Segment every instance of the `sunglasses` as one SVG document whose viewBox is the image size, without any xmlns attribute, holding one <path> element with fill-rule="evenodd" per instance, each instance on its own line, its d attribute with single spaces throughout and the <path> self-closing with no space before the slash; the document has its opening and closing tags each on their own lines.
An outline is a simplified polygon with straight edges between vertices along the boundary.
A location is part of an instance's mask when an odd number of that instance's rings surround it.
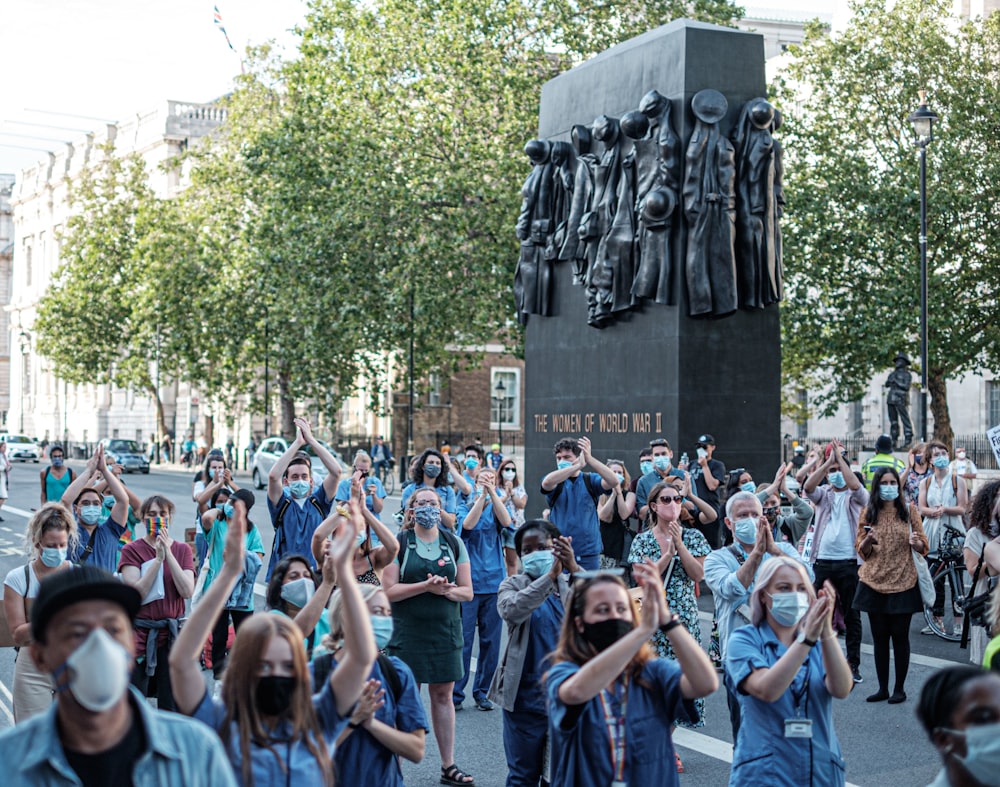
<svg viewBox="0 0 1000 787">
<path fill-rule="evenodd" d="M 680 502 L 684 499 L 680 496 L 662 495 L 657 498 L 657 502 L 663 504 L 670 504 L 674 502 Z"/>
</svg>

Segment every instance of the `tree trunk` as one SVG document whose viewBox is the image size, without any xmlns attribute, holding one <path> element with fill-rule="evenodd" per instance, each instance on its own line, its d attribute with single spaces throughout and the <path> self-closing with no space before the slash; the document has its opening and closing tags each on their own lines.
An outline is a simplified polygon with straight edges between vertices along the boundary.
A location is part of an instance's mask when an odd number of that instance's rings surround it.
<svg viewBox="0 0 1000 787">
<path fill-rule="evenodd" d="M 153 400 L 156 409 L 157 437 L 158 444 L 162 443 L 163 437 L 168 434 L 163 403 L 159 395 L 159 391 L 154 384 L 150 383 L 145 386 L 145 388 Z"/>
<path fill-rule="evenodd" d="M 290 373 L 284 368 L 279 371 L 278 377 L 280 406 L 281 410 L 282 434 L 289 442 L 295 439 L 296 429 L 294 424 L 295 412 L 294 401 L 290 394 Z"/>
<path fill-rule="evenodd" d="M 934 426 L 933 434 L 934 438 L 944 443 L 951 450 L 954 440 L 947 397 L 946 379 L 942 370 L 931 368 L 928 375 L 928 386 L 931 399 L 929 404 Z"/>
</svg>

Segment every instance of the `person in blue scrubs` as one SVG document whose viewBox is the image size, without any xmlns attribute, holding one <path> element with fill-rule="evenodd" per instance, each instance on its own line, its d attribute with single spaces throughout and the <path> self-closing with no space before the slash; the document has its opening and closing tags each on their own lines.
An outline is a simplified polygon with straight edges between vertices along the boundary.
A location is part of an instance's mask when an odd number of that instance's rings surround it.
<svg viewBox="0 0 1000 787">
<path fill-rule="evenodd" d="M 344 646 L 339 666 L 314 696 L 300 630 L 290 619 L 280 615 L 256 615 L 242 625 L 234 643 L 220 701 L 211 699 L 201 675 L 199 656 L 212 627 L 244 569 L 246 505 L 235 497 L 233 520 L 226 535 L 223 568 L 177 638 L 169 659 L 177 709 L 208 724 L 220 734 L 240 785 L 295 784 L 333 786 L 332 751 L 360 696 L 377 654 L 370 618 L 350 569 L 351 558 L 363 521 L 357 502 L 352 502 L 352 527 L 343 527 L 331 543 L 327 559 L 333 562 L 343 596 Z"/>
<path fill-rule="evenodd" d="M 426 449 L 413 461 L 411 473 L 411 483 L 403 490 L 401 498 L 401 510 L 405 511 L 411 496 L 420 488 L 433 488 L 438 495 L 441 506 L 441 524 L 445 529 L 454 530 L 456 524 L 457 500 L 455 491 L 451 485 L 449 469 L 444 456 L 435 449 Z"/>
<path fill-rule="evenodd" d="M 524 571 L 504 579 L 499 588 L 497 606 L 500 616 L 508 625 L 507 646 L 489 689 L 489 699 L 503 708 L 503 740 L 508 769 L 506 787 L 538 787 L 540 780 L 548 775 L 544 772 L 545 752 L 548 741 L 548 721 L 542 677 L 548 656 L 557 646 L 564 613 L 569 604 L 570 587 L 564 569 L 572 573 L 578 570 L 569 540 L 560 536 L 559 530 L 548 521 L 539 519 L 526 522 L 514 536 L 515 549 Z"/>
<path fill-rule="evenodd" d="M 759 571 L 750 603 L 751 624 L 732 630 L 726 649 L 726 679 L 740 698 L 742 719 L 736 743 L 729 785 L 733 787 L 766 784 L 770 787 L 842 787 L 845 783 L 845 765 L 833 726 L 831 698 L 846 699 L 854 685 L 850 668 L 831 625 L 837 594 L 828 580 L 817 595 L 803 564 L 790 557 L 773 557 Z"/>
<path fill-rule="evenodd" d="M 641 614 L 636 612 L 623 579 L 606 571 L 577 575 L 561 631 L 560 642 L 546 680 L 550 717 L 552 784 L 579 787 L 606 787 L 616 785 L 672 787 L 679 784 L 671 732 L 676 721 L 696 718 L 694 699 L 706 696 L 718 688 L 718 679 L 709 658 L 667 605 L 664 588 L 655 564 L 648 560 L 635 566 L 634 575 L 644 594 Z M 657 628 L 669 636 L 677 661 L 655 658 L 648 641 Z"/>
<path fill-rule="evenodd" d="M 357 787 L 404 787 L 404 782 L 400 765 L 400 757 L 419 764 L 425 753 L 425 739 L 429 726 L 415 678 L 409 667 L 398 657 L 380 656 L 374 664 L 362 695 L 337 743 L 335 761 L 339 782 Z M 390 604 L 383 590 L 373 585 L 361 585 L 360 590 L 369 612 L 376 646 L 380 650 L 386 647 L 394 629 Z M 313 661 L 314 676 L 336 669 L 344 633 L 343 594 L 338 589 L 331 598 L 329 614 L 330 634 L 323 643 L 330 653 Z M 387 677 L 385 669 L 395 672 L 394 678 Z"/>
</svg>

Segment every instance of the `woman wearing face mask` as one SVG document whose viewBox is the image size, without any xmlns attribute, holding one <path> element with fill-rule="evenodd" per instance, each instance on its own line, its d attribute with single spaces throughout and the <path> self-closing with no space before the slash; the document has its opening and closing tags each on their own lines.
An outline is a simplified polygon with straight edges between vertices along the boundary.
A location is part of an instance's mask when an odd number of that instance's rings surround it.
<svg viewBox="0 0 1000 787">
<path fill-rule="evenodd" d="M 917 504 L 918 502 L 920 484 L 934 472 L 930 462 L 930 458 L 927 454 L 927 446 L 922 443 L 910 448 L 907 457 L 907 465 L 900 476 L 904 495 L 908 504 Z"/>
<path fill-rule="evenodd" d="M 335 765 L 342 782 L 361 787 L 402 787 L 404 783 L 400 766 L 400 757 L 416 763 L 423 759 L 428 722 L 413 673 L 402 660 L 379 653 L 357 704 L 351 713 L 347 727 L 338 739 L 335 754 Z M 337 665 L 343 648 L 344 631 L 343 594 L 338 588 L 331 599 L 329 613 L 331 635 L 324 638 L 325 653 L 310 664 L 315 685 L 322 685 Z M 360 585 L 359 589 L 369 613 L 376 646 L 380 651 L 386 647 L 393 631 L 393 618 L 387 597 L 381 589 L 372 585 Z"/>
<path fill-rule="evenodd" d="M 673 485 L 661 482 L 651 490 L 647 526 L 633 541 L 629 560 L 634 567 L 648 559 L 653 562 L 665 584 L 667 605 L 676 613 L 687 630 L 700 646 L 701 642 L 701 630 L 695 588 L 704 576 L 704 562 L 711 549 L 705 537 L 693 527 L 684 527 L 680 521 L 682 498 Z M 652 643 L 660 658 L 677 659 L 671 641 L 661 630 L 653 634 Z M 695 700 L 697 716 L 688 722 L 681 722 L 683 726 L 697 727 L 704 726 L 704 700 Z M 679 772 L 683 772 L 678 754 L 677 761 Z"/>
<path fill-rule="evenodd" d="M 179 635 L 170 658 L 172 681 L 179 710 L 208 724 L 219 733 L 241 785 L 333 785 L 332 755 L 336 739 L 343 729 L 372 668 L 376 653 L 369 615 L 349 568 L 356 535 L 362 526 L 361 514 L 352 503 L 352 527 L 344 528 L 332 542 L 329 559 L 333 572 L 339 576 L 343 599 L 344 647 L 337 667 L 314 696 L 301 631 L 292 621 L 281 615 L 256 615 L 245 623 L 236 637 L 220 700 L 211 699 L 200 673 L 199 655 L 212 626 L 244 569 L 245 504 L 238 499 L 234 504 L 234 525 L 226 535 L 223 569 Z"/>
<path fill-rule="evenodd" d="M 750 473 L 742 468 L 738 468 L 729 472 L 726 485 L 725 498 L 727 499 L 738 491 L 747 491 L 752 493 L 756 493 L 756 486 Z"/>
<path fill-rule="evenodd" d="M 599 567 L 616 569 L 628 560 L 626 545 L 629 521 L 635 510 L 636 495 L 629 490 L 631 480 L 623 462 L 616 460 L 609 460 L 605 463 L 618 479 L 618 484 L 599 498 L 597 507 L 602 544 Z"/>
<path fill-rule="evenodd" d="M 381 577 L 386 565 L 392 562 L 398 552 L 399 547 L 397 538 L 365 504 L 362 510 L 365 522 L 365 530 L 357 535 L 357 548 L 354 554 L 352 567 L 358 583 L 382 586 Z M 339 517 L 330 517 L 314 532 L 312 540 L 312 553 L 318 564 L 322 563 L 329 539 L 334 531 L 346 520 L 347 510 L 338 503 L 337 512 Z M 350 491 L 347 496 L 353 495 L 358 501 L 362 501 L 363 489 L 361 479 L 355 478 L 350 481 Z M 373 546 L 372 533 L 376 536 L 379 542 L 377 546 Z"/>
<path fill-rule="evenodd" d="M 292 618 L 305 637 L 307 660 L 311 659 L 315 648 L 329 632 L 327 616 L 323 613 L 336 584 L 336 573 L 328 548 L 322 565 L 322 579 L 318 586 L 312 570 L 304 556 L 291 554 L 282 559 L 275 567 L 268 585 L 266 600 L 269 612 Z M 325 520 L 322 527 L 339 516 L 334 509 L 333 515 Z M 340 529 L 340 533 L 353 528 L 349 527 Z"/>
<path fill-rule="evenodd" d="M 193 481 L 192 498 L 196 505 L 196 536 L 195 541 L 197 565 L 201 565 L 204 561 L 208 548 L 208 541 L 203 530 L 202 515 L 215 505 L 211 503 L 214 496 L 224 489 L 231 491 L 238 489 L 239 485 L 233 480 L 232 473 L 228 470 L 221 450 L 215 449 L 207 455 L 204 467 L 195 474 Z"/>
<path fill-rule="evenodd" d="M 853 602 L 853 608 L 867 613 L 873 638 L 875 663 L 879 687 L 877 692 L 867 698 L 868 703 L 886 700 L 892 705 L 906 701 L 904 686 L 908 671 L 910 656 L 909 631 L 912 614 L 923 611 L 923 605 L 911 551 L 921 556 L 927 555 L 928 545 L 916 506 L 907 506 L 901 494 L 899 477 L 894 467 L 880 467 L 873 474 L 871 499 L 860 516 L 855 549 L 864 561 L 859 570 L 859 586 Z M 895 680 L 891 697 L 888 691 L 890 641 L 894 652 Z"/>
<path fill-rule="evenodd" d="M 995 577 L 1000 574 L 1000 481 L 991 481 L 981 487 L 972 500 L 969 512 L 969 524 L 963 550 L 964 561 L 970 579 L 978 574 L 972 594 L 979 595 L 987 592 L 991 584 L 996 582 Z M 990 638 L 985 627 L 969 625 L 969 656 L 971 663 L 984 664 L 984 652 Z M 1000 626 L 993 626 L 992 631 L 1000 637 Z M 992 598 L 1000 598 L 1000 593 L 992 592 Z"/>
<path fill-rule="evenodd" d="M 936 554 L 944 545 L 957 542 L 964 544 L 965 530 L 963 519 L 968 500 L 965 482 L 951 472 L 948 448 L 943 443 L 933 440 L 926 444 L 933 472 L 920 483 L 917 509 L 923 518 L 923 527 L 928 539 L 930 552 Z M 935 586 L 938 592 L 933 607 L 933 614 L 939 627 L 944 627 L 944 583 Z M 960 630 L 962 625 L 962 614 L 955 608 L 953 622 L 954 629 Z M 928 626 L 923 632 L 932 633 Z"/>
<path fill-rule="evenodd" d="M 518 476 L 516 465 L 512 459 L 504 459 L 500 465 L 497 492 L 501 500 L 507 509 L 512 521 L 511 526 L 503 529 L 502 534 L 507 576 L 512 576 L 518 572 L 518 558 L 514 542 L 514 537 L 517 530 L 525 521 L 524 510 L 527 504 L 527 493 Z"/>
<path fill-rule="evenodd" d="M 441 512 L 441 523 L 449 530 L 454 530 L 457 508 L 457 501 L 455 491 L 451 485 L 451 477 L 445 457 L 435 449 L 427 449 L 414 460 L 411 476 L 412 483 L 403 490 L 401 501 L 401 508 L 405 512 L 411 497 L 418 489 L 427 488 L 433 489 L 440 498 Z"/>
<path fill-rule="evenodd" d="M 678 786 L 671 730 L 677 720 L 695 720 L 696 712 L 692 700 L 706 696 L 718 688 L 718 679 L 709 658 L 668 607 L 658 569 L 650 560 L 636 565 L 634 574 L 645 595 L 640 618 L 621 579 L 604 571 L 575 579 L 552 668 L 547 672 L 546 687 L 550 717 L 552 784 L 585 787 L 614 784 Z M 655 658 L 647 642 L 658 628 L 670 638 L 677 661 Z"/>
<path fill-rule="evenodd" d="M 409 498 L 399 539 L 400 550 L 395 561 L 387 566 L 383 574 L 383 587 L 393 607 L 394 632 L 387 648 L 388 655 L 399 657 L 409 665 L 418 683 L 428 683 L 433 729 L 442 761 L 442 783 L 459 787 L 474 784 L 473 777 L 461 771 L 454 762 L 455 712 L 453 697 L 454 682 L 463 676 L 463 637 L 461 603 L 474 600 L 469 556 L 462 540 L 442 527 L 441 501 L 435 488 L 420 487 Z"/>
<path fill-rule="evenodd" d="M 215 680 L 221 680 L 225 667 L 225 657 L 229 636 L 230 621 L 235 632 L 253 614 L 254 604 L 253 586 L 262 564 L 264 553 L 260 532 L 248 515 L 245 539 L 245 569 L 236 590 L 221 613 L 212 631 L 211 646 L 212 669 Z M 203 580 L 200 594 L 206 593 L 221 570 L 223 562 L 223 549 L 229 526 L 233 518 L 235 497 L 242 499 L 247 508 L 248 514 L 254 503 L 253 494 L 247 489 L 231 493 L 227 487 L 219 487 L 210 499 L 210 505 L 200 516 L 200 529 L 204 534 L 209 549 L 202 565 Z"/>
<path fill-rule="evenodd" d="M 756 578 L 750 604 L 751 625 L 733 629 L 726 650 L 727 678 L 733 690 L 742 695 L 741 707 L 742 719 L 734 753 L 730 787 L 766 784 L 773 787 L 845 785 L 845 765 L 833 726 L 831 698 L 846 699 L 854 684 L 851 671 L 831 625 L 836 593 L 828 580 L 817 596 L 802 563 L 790 557 L 773 557 L 763 564 Z"/>
<path fill-rule="evenodd" d="M 135 587 L 140 593 L 143 602 L 135 621 L 136 664 L 131 674 L 131 682 L 146 696 L 156 696 L 158 709 L 176 711 L 170 680 L 168 658 L 170 649 L 178 634 L 181 620 L 185 615 L 185 600 L 192 597 L 195 582 L 191 550 L 186 543 L 172 539 L 169 533 L 170 521 L 174 513 L 174 504 L 162 496 L 154 495 L 141 503 L 138 513 L 140 519 L 139 532 L 145 532 L 144 536 L 126 545 L 123 549 L 119 568 L 123 581 Z M 154 681 L 151 694 L 150 677 Z"/>
<path fill-rule="evenodd" d="M 942 757 L 944 766 L 930 787 L 1000 787 L 1000 674 L 968 665 L 960 665 L 943 669 L 930 677 L 922 688 L 917 714 L 931 741 Z"/>
<path fill-rule="evenodd" d="M 508 771 L 506 787 L 536 787 L 545 774 L 544 757 L 548 739 L 548 715 L 545 703 L 545 689 L 541 679 L 548 654 L 557 647 L 564 610 L 568 608 L 570 588 L 564 570 L 574 573 L 579 570 L 567 539 L 561 537 L 556 526 L 545 520 L 531 520 L 522 526 L 515 535 L 515 546 L 523 567 L 523 572 L 506 578 L 500 585 L 497 605 L 500 616 L 507 623 L 508 635 L 507 644 L 489 690 L 489 698 L 503 708 L 503 739 Z"/>
<path fill-rule="evenodd" d="M 15 646 L 19 649 L 15 656 L 12 699 L 15 723 L 19 723 L 48 709 L 52 702 L 54 688 L 50 675 L 39 670 L 33 661 L 28 647 L 31 643 L 30 609 L 34 598 L 38 595 L 40 580 L 56 572 L 73 567 L 66 557 L 77 542 L 77 524 L 64 505 L 52 502 L 44 505 L 30 518 L 25 536 L 25 542 L 32 559 L 25 565 L 14 568 L 7 574 L 4 584 L 4 606 L 7 623 Z"/>
</svg>

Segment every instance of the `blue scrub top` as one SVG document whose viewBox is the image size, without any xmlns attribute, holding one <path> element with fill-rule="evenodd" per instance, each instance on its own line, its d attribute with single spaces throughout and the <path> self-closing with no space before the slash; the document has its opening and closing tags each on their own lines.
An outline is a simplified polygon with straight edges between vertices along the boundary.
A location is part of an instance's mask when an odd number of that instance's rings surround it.
<svg viewBox="0 0 1000 787">
<path fill-rule="evenodd" d="M 680 784 L 676 769 L 675 753 L 671 735 L 676 720 L 695 721 L 698 715 L 692 700 L 684 700 L 680 690 L 681 669 L 675 662 L 665 659 L 652 659 L 644 666 L 641 677 L 652 689 L 645 689 L 635 681 L 629 684 L 626 721 L 624 782 L 633 787 L 652 785 L 659 787 L 673 787 Z M 613 780 L 610 737 L 599 695 L 587 702 L 573 724 L 567 713 L 571 709 L 558 698 L 558 689 L 564 681 L 580 670 L 580 665 L 561 661 L 549 670 L 546 684 L 550 715 L 551 758 L 553 773 L 552 784 L 579 787 L 608 787 Z"/>
<path fill-rule="evenodd" d="M 439 487 L 433 487 L 434 491 L 438 494 L 442 508 L 446 513 L 457 514 L 457 509 L 456 494 L 454 488 L 450 486 L 443 486 Z M 427 488 L 423 482 L 416 484 L 412 484 L 406 487 L 403 491 L 401 499 L 401 508 L 405 510 L 407 505 L 408 500 L 413 493 L 422 488 Z"/>
<path fill-rule="evenodd" d="M 404 783 L 398 758 L 363 727 L 353 730 L 335 752 L 336 771 L 339 783 L 353 785 L 357 787 L 403 787 Z M 401 686 L 400 697 L 394 697 L 376 659 L 369 679 L 379 680 L 385 693 L 383 706 L 375 712 L 374 717 L 389 726 L 406 733 L 421 729 L 429 732 L 429 725 L 412 671 L 401 659 L 389 656 L 399 676 Z M 331 665 L 331 670 L 337 669 L 335 658 Z"/>
<path fill-rule="evenodd" d="M 280 539 L 280 549 L 277 533 L 265 580 L 269 582 L 275 566 L 284 556 L 296 554 L 306 557 L 311 567 L 316 568 L 311 546 L 313 534 L 330 512 L 331 503 L 322 484 L 319 484 L 311 495 L 305 498 L 302 506 L 291 498 L 287 488 L 276 506 L 268 496 L 268 510 L 271 517 L 272 525 L 276 524 L 278 512 L 286 499 L 291 499 L 291 503 L 285 511 L 282 523 L 282 533 Z M 312 500 L 319 504 L 319 509 L 313 504 Z"/>
<path fill-rule="evenodd" d="M 578 556 L 599 555 L 602 545 L 596 503 L 587 487 L 584 477 L 585 473 L 581 472 L 575 478 L 571 477 L 564 481 L 562 490 L 553 504 L 550 499 L 553 493 L 542 490 L 550 507 L 549 520 L 558 527 L 562 535 L 572 537 L 574 553 Z M 586 473 L 590 478 L 590 486 L 598 497 L 607 491 L 603 489 L 601 476 L 596 473 Z"/>
<path fill-rule="evenodd" d="M 125 526 L 117 524 L 110 516 L 95 528 L 92 535 L 87 533 L 83 525 L 78 522 L 79 542 L 76 550 L 69 557 L 69 561 L 78 564 L 87 546 L 93 540 L 93 551 L 87 559 L 86 565 L 98 566 L 112 573 L 118 572 L 119 540 L 125 530 Z"/>
<path fill-rule="evenodd" d="M 559 593 L 553 592 L 548 595 L 543 603 L 532 612 L 525 651 L 524 665 L 513 708 L 514 712 L 527 712 L 545 715 L 547 712 L 542 677 L 548 664 L 547 657 L 557 646 L 559 639 L 564 610 Z"/>
<path fill-rule="evenodd" d="M 768 703 L 738 690 L 738 685 L 756 669 L 772 667 L 787 649 L 777 638 L 767 621 L 758 626 L 743 626 L 732 631 L 726 651 L 726 681 L 740 699 L 742 720 L 733 758 L 729 787 L 766 784 L 770 787 L 798 787 L 803 784 L 818 787 L 842 787 L 845 783 L 845 764 L 833 725 L 831 696 L 825 685 L 826 672 L 820 647 L 813 647 L 789 689 L 775 702 Z M 801 717 L 812 719 L 812 738 L 785 738 L 784 720 Z M 802 698 L 797 708 L 795 699 L 798 695 Z"/>
<path fill-rule="evenodd" d="M 487 503 L 474 528 L 470 530 L 464 527 L 463 521 L 468 515 L 468 509 L 460 504 L 456 522 L 468 552 L 474 594 L 496 594 L 500 584 L 506 576 L 506 567 L 503 550 L 502 535 L 498 530 L 491 502 Z"/>
<path fill-rule="evenodd" d="M 302 740 L 289 744 L 290 726 L 287 721 L 281 723 L 271 736 L 271 748 L 258 745 L 251 740 L 251 771 L 254 785 L 322 784 L 322 772 L 318 762 Z M 321 731 L 329 753 L 334 752 L 336 740 L 348 721 L 337 713 L 336 700 L 329 683 L 326 682 L 320 692 L 312 697 Z M 219 732 L 225 722 L 226 708 L 220 700 L 214 700 L 207 691 L 192 716 Z M 228 749 L 227 753 L 238 783 L 242 786 L 242 760 L 239 743 L 238 725 L 234 720 L 231 725 Z"/>
<path fill-rule="evenodd" d="M 351 495 L 351 477 L 341 479 L 338 485 L 335 495 L 336 502 L 349 502 Z M 375 495 L 383 500 L 387 495 L 382 483 L 377 477 L 371 476 L 365 480 L 364 485 L 366 491 L 369 485 L 374 484 L 376 488 Z M 373 502 L 371 494 L 366 494 L 365 500 L 368 510 L 374 514 Z"/>
</svg>

